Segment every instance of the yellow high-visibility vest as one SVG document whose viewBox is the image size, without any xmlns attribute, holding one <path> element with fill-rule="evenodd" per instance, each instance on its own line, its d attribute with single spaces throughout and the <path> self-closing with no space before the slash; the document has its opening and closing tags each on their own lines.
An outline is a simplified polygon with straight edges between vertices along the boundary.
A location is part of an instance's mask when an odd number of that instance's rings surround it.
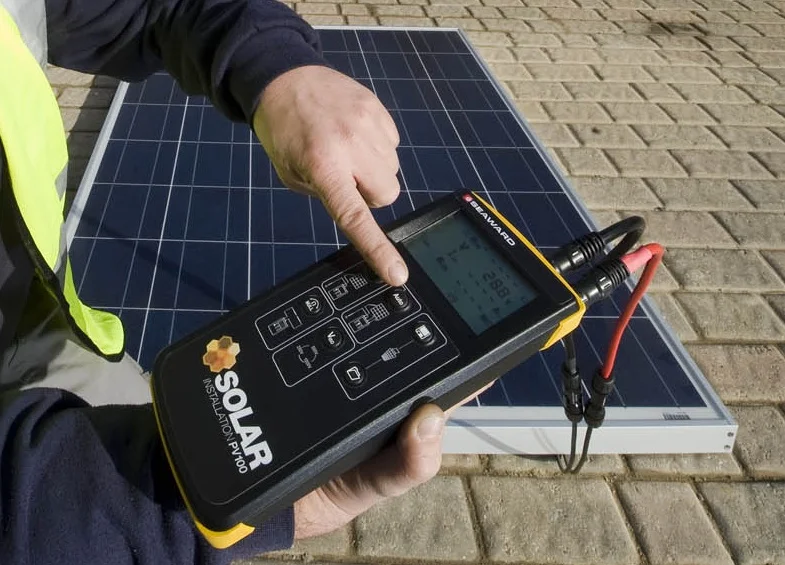
<svg viewBox="0 0 785 565">
<path fill-rule="evenodd" d="M 60 110 L 42 66 L 46 63 L 46 24 L 43 0 L 0 0 L 0 141 L 13 194 L 14 215 L 36 271 L 52 295 L 56 297 L 75 335 L 84 345 L 109 360 L 120 360 L 124 351 L 124 334 L 121 322 L 115 315 L 90 308 L 80 301 L 75 287 L 63 228 L 67 158 L 67 147 Z"/>
</svg>

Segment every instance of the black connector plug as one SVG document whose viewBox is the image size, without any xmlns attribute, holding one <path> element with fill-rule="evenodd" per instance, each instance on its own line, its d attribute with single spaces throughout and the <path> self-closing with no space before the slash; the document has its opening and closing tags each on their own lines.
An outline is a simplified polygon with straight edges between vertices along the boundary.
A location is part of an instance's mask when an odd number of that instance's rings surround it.
<svg viewBox="0 0 785 565">
<path fill-rule="evenodd" d="M 566 418 L 573 423 L 579 423 L 583 418 L 583 396 L 580 375 L 576 366 L 569 367 L 567 363 L 562 365 L 562 382 L 563 402 Z"/>
<path fill-rule="evenodd" d="M 603 252 L 604 242 L 602 236 L 597 232 L 591 232 L 558 249 L 549 259 L 550 263 L 559 274 L 564 274 L 565 272 L 577 269 L 586 264 L 592 262 L 599 254 Z"/>
<path fill-rule="evenodd" d="M 573 287 L 576 292 L 588 307 L 599 301 L 607 298 L 628 278 L 630 274 L 625 264 L 619 259 L 610 259 L 605 261 L 593 269 Z"/>
<path fill-rule="evenodd" d="M 593 374 L 590 393 L 590 399 L 585 411 L 584 417 L 588 426 L 592 428 L 598 428 L 604 423 L 605 415 L 605 409 L 607 398 L 614 389 L 615 380 L 612 374 L 609 379 L 603 378 L 599 369 Z"/>
</svg>

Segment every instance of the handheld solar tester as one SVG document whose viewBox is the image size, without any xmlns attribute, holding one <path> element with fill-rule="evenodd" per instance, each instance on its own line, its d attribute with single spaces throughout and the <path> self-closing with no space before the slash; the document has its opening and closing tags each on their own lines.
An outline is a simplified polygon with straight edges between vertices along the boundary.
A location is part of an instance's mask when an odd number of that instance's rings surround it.
<svg viewBox="0 0 785 565">
<path fill-rule="evenodd" d="M 460 402 L 538 351 L 548 347 L 576 328 L 586 308 L 581 299 L 538 251 L 510 223 L 475 193 L 460 190 L 416 211 L 384 229 L 407 263 L 411 275 L 403 287 L 389 287 L 366 266 L 353 246 L 348 246 L 162 351 L 155 362 L 152 380 L 153 401 L 163 442 L 181 492 L 201 532 L 215 547 L 227 547 L 245 536 L 274 513 L 375 453 L 393 437 L 403 419 L 419 404 L 431 401 L 446 409 Z"/>
</svg>

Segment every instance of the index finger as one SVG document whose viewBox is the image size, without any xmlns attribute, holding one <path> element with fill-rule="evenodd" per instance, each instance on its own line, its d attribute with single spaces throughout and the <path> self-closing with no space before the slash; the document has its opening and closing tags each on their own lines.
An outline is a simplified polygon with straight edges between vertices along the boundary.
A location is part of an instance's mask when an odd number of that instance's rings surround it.
<svg viewBox="0 0 785 565">
<path fill-rule="evenodd" d="M 385 233 L 377 223 L 364 199 L 359 192 L 353 176 L 347 175 L 320 191 L 322 203 L 341 230 L 373 270 L 386 282 L 392 286 L 402 286 L 408 278 L 408 270 L 403 259 Z"/>
</svg>

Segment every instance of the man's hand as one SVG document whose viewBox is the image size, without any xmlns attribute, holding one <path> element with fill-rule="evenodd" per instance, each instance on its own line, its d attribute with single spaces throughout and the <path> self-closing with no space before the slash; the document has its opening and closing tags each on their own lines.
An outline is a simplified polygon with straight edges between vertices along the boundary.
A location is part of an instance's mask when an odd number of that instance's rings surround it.
<svg viewBox="0 0 785 565">
<path fill-rule="evenodd" d="M 400 141 L 394 121 L 374 94 L 354 80 L 327 67 L 307 66 L 289 71 L 276 78 L 266 87 L 254 116 L 254 129 L 282 181 L 291 189 L 319 198 L 338 226 L 367 262 L 388 284 L 399 286 L 407 281 L 408 271 L 401 257 L 374 219 L 369 208 L 388 205 L 395 201 L 400 190 L 396 175 L 399 168 L 396 148 Z"/>
</svg>

